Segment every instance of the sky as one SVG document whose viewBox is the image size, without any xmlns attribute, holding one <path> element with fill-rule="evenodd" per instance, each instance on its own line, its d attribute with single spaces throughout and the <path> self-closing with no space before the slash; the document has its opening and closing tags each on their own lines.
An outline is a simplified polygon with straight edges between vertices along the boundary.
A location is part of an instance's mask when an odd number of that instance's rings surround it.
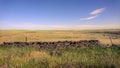
<svg viewBox="0 0 120 68">
<path fill-rule="evenodd" d="M 0 0 L 0 29 L 18 29 L 43 30 L 73 30 L 90 29 L 120 29 L 120 0 Z"/>
</svg>

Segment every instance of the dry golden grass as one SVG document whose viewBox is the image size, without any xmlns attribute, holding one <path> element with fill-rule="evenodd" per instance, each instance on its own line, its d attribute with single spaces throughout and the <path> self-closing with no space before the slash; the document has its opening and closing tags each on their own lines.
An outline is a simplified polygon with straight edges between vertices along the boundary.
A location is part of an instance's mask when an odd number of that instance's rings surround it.
<svg viewBox="0 0 120 68">
<path fill-rule="evenodd" d="M 111 44 L 109 37 L 110 36 L 104 36 L 104 34 L 100 33 L 90 33 L 93 32 L 99 31 L 100 32 L 105 31 L 103 32 L 108 31 L 120 31 L 118 30 L 34 30 L 36 31 L 30 30 L 0 30 L 0 43 L 7 41 L 7 42 L 18 41 L 25 41 L 25 37 L 29 38 L 28 39 L 28 41 L 51 41 L 66 40 L 83 40 L 96 39 L 101 40 L 99 41 L 103 44 Z M 117 39 L 112 39 L 113 43 L 116 44 L 120 44 L 120 38 Z M 118 35 L 119 37 L 120 37 L 120 35 Z"/>
<path fill-rule="evenodd" d="M 18 57 L 14 58 L 17 62 L 18 61 L 20 60 L 21 61 L 28 62 L 29 60 L 34 58 L 37 59 L 49 58 L 50 57 L 49 54 L 48 54 L 45 52 L 36 51 L 32 51 L 30 52 L 25 54 L 21 57 L 16 58 Z"/>
</svg>

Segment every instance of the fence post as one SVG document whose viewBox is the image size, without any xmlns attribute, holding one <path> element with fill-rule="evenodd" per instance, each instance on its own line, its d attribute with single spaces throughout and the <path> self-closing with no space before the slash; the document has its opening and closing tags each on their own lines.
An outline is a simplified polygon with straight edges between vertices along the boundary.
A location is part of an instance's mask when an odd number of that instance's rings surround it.
<svg viewBox="0 0 120 68">
<path fill-rule="evenodd" d="M 27 42 L 27 37 L 25 37 L 25 41 Z"/>
<path fill-rule="evenodd" d="M 113 42 L 111 36 L 109 36 L 109 37 L 111 44 L 112 46 L 113 44 Z"/>
</svg>

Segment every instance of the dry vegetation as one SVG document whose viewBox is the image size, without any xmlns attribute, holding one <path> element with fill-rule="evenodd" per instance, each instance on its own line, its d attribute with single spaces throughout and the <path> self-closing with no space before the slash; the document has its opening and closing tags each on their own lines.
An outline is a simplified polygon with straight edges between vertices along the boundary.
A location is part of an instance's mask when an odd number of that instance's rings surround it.
<svg viewBox="0 0 120 68">
<path fill-rule="evenodd" d="M 71 47 L 63 49 L 57 49 L 53 50 L 45 49 L 40 49 L 33 47 L 0 47 L 0 67 L 3 68 L 119 68 L 120 66 L 120 47 L 91 47 L 93 48 L 87 47 L 83 47 L 79 48 Z"/>
<path fill-rule="evenodd" d="M 9 46 L 5 47 L 6 46 L 0 46 L 0 68 L 119 68 L 120 66 L 120 30 L 91 30 L 77 31 L 68 30 L 50 31 L 38 30 L 40 31 L 26 30 L 0 30 L 0 43 L 4 42 L 25 41 L 25 37 L 28 37 L 28 41 L 48 41 L 73 40 L 100 40 L 101 44 L 102 42 L 101 46 L 94 46 L 94 45 L 91 47 L 74 47 L 70 46 L 65 48 L 60 48 L 58 47 L 54 49 L 48 48 L 40 48 L 36 46 L 31 46 L 33 47 L 28 46 L 20 47 Z M 110 38 L 112 39 L 114 45 L 115 44 L 119 46 L 113 46 L 107 47 L 104 45 L 111 45 Z"/>
<path fill-rule="evenodd" d="M 119 29 L 117 30 L 34 30 L 36 31 L 32 30 L 0 30 L 0 43 L 4 42 L 5 41 L 10 41 L 8 42 L 15 41 L 25 41 L 25 37 L 28 37 L 28 41 L 56 41 L 60 40 L 58 41 L 63 40 L 89 40 L 93 39 L 91 40 L 95 39 L 94 40 L 96 39 L 100 41 L 101 43 L 106 44 L 111 44 L 109 37 L 109 36 L 111 37 L 114 44 L 120 44 L 119 41 L 120 43 L 120 31 Z"/>
</svg>

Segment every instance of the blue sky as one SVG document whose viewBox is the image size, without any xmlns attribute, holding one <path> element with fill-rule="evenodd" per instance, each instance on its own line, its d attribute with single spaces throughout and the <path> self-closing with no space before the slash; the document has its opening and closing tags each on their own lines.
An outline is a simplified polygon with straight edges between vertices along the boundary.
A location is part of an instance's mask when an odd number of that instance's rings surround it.
<svg viewBox="0 0 120 68">
<path fill-rule="evenodd" d="M 120 0 L 0 0 L 0 29 L 40 29 L 45 30 L 43 29 L 47 30 L 56 29 L 79 29 L 101 29 L 101 28 L 105 29 L 109 29 L 120 28 L 120 8 L 119 6 Z"/>
</svg>

